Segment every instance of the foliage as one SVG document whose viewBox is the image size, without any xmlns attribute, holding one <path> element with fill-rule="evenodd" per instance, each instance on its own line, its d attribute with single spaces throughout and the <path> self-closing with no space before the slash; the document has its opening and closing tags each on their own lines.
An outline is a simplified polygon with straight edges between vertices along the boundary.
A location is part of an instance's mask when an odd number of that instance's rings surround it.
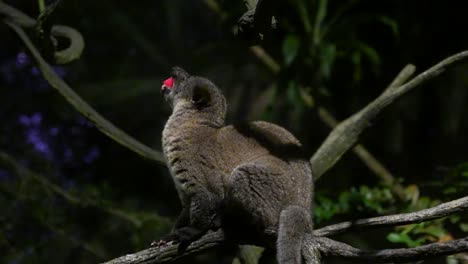
<svg viewBox="0 0 468 264">
<path fill-rule="evenodd" d="M 413 185 L 407 187 L 406 193 L 409 198 L 408 202 L 398 203 L 388 187 L 374 187 L 370 188 L 364 185 L 340 193 L 337 199 L 330 198 L 323 194 L 319 193 L 316 197 L 316 204 L 314 208 L 314 212 L 315 222 L 320 225 L 323 221 L 328 221 L 334 218 L 342 216 L 342 218 L 348 219 L 357 213 L 360 215 L 387 215 L 397 212 L 412 212 L 435 206 L 443 202 L 437 198 L 431 198 L 427 196 L 419 196 L 420 191 L 418 187 Z M 433 242 L 441 242 L 453 239 L 452 231 L 459 233 L 467 232 L 468 218 L 464 215 L 452 215 L 452 216 L 432 221 L 397 227 L 387 235 L 387 239 L 394 243 L 402 243 L 409 247 L 414 247 Z M 456 194 L 458 197 L 468 195 L 466 186 L 468 183 L 468 167 L 466 163 L 462 163 L 447 172 L 444 178 L 439 181 L 430 182 L 430 186 L 437 186 L 441 195 L 445 196 L 446 201 L 450 199 L 448 194 Z"/>
<path fill-rule="evenodd" d="M 314 210 L 314 214 L 317 224 L 329 220 L 338 215 L 351 215 L 357 212 L 361 215 L 372 213 L 381 215 L 390 213 L 394 211 L 396 204 L 395 200 L 388 187 L 369 187 L 364 185 L 357 188 L 352 188 L 348 191 L 341 192 L 335 201 L 332 199 L 322 194 L 318 193 L 316 196 L 316 204 Z"/>
</svg>

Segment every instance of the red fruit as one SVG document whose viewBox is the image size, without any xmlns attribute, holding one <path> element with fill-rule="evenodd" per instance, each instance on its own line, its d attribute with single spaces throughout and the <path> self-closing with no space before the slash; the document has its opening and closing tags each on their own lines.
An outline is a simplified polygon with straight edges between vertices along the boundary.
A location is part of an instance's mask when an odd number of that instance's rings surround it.
<svg viewBox="0 0 468 264">
<path fill-rule="evenodd" d="M 163 85 L 168 86 L 166 87 L 172 88 L 174 83 L 174 81 L 173 77 L 171 77 L 167 79 L 163 82 Z"/>
</svg>

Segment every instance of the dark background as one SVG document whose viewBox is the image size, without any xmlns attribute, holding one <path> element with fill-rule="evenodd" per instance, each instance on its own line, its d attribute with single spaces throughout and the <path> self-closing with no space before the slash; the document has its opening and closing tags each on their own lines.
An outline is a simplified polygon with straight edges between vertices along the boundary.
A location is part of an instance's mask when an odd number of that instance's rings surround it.
<svg viewBox="0 0 468 264">
<path fill-rule="evenodd" d="M 468 48 L 467 13 L 461 1 L 345 1 L 325 1 L 303 0 L 281 1 L 277 31 L 260 44 L 282 68 L 275 74 L 249 47 L 247 42 L 234 34 L 238 18 L 246 11 L 243 1 L 178 0 L 140 1 L 76 1 L 68 0 L 55 12 L 55 22 L 76 28 L 84 36 L 86 47 L 81 59 L 67 65 L 54 66 L 55 71 L 79 94 L 99 112 L 120 128 L 151 147 L 160 149 L 161 132 L 170 110 L 159 93 L 161 82 L 167 77 L 172 66 L 179 65 L 191 73 L 211 78 L 224 92 L 229 103 L 228 120 L 233 121 L 261 119 L 280 124 L 294 133 L 312 155 L 331 130 L 317 116 L 318 106 L 325 107 L 340 120 L 355 112 L 379 95 L 407 63 L 415 64 L 419 73 L 448 56 Z M 2 263 L 95 263 L 142 249 L 168 231 L 179 210 L 179 204 L 172 181 L 166 168 L 143 159 L 102 134 L 70 105 L 43 79 L 18 38 L 5 24 L 0 24 L 0 250 Z M 468 185 L 468 65 L 461 64 L 403 97 L 382 113 L 361 137 L 361 142 L 386 166 L 405 188 L 409 199 L 400 201 L 351 151 L 316 184 L 315 226 L 346 220 L 420 209 L 467 195 Z M 467 214 L 399 229 L 389 228 L 349 234 L 338 238 L 355 246 L 374 249 L 413 246 L 467 236 Z M 39 14 L 37 1 L 4 1 L 34 17 Z M 188 259 L 184 262 L 221 262 L 223 253 Z M 426 263 L 446 263 L 447 259 L 442 257 Z M 458 258 L 451 258 L 452 263 L 464 263 Z M 218 11 L 211 9 L 215 2 Z"/>
</svg>

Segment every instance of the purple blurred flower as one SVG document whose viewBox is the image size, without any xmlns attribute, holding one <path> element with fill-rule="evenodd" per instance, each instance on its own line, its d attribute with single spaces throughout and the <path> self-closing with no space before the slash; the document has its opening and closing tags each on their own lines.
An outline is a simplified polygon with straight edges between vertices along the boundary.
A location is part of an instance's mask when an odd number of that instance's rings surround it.
<svg viewBox="0 0 468 264">
<path fill-rule="evenodd" d="M 16 65 L 18 68 L 22 68 L 28 65 L 30 61 L 29 62 L 29 58 L 26 53 L 22 52 L 21 52 L 17 54 L 16 59 Z"/>
<path fill-rule="evenodd" d="M 83 157 L 85 163 L 89 164 L 96 160 L 100 155 L 100 151 L 97 147 L 93 147 L 85 156 L 84 159 Z"/>
<path fill-rule="evenodd" d="M 51 158 L 52 154 L 51 150 L 48 143 L 47 142 L 43 137 L 41 134 L 40 130 L 37 128 L 31 128 L 26 131 L 26 136 L 27 142 L 33 145 L 35 150 L 42 154 L 47 158 Z"/>
<path fill-rule="evenodd" d="M 42 115 L 42 113 L 36 112 L 29 117 L 28 115 L 25 115 L 23 114 L 18 117 L 18 122 L 24 126 L 33 126 L 37 127 L 40 126 L 43 118 Z"/>
<path fill-rule="evenodd" d="M 31 74 L 34 76 L 38 76 L 40 73 L 39 69 L 36 67 L 32 67 L 31 70 Z"/>
<path fill-rule="evenodd" d="M 42 121 L 42 114 L 38 112 L 37 112 L 33 114 L 30 119 L 32 125 L 36 125 L 36 126 L 40 125 L 40 124 Z"/>
<path fill-rule="evenodd" d="M 35 145 L 36 150 L 37 150 L 42 153 L 46 154 L 50 153 L 49 150 L 50 150 L 48 145 L 44 142 L 40 141 L 41 142 L 37 142 Z"/>
<path fill-rule="evenodd" d="M 26 135 L 28 143 L 35 144 L 40 141 L 39 133 L 39 129 L 35 128 L 31 128 L 33 129 L 29 129 L 26 131 Z"/>
<path fill-rule="evenodd" d="M 58 75 L 62 78 L 66 75 L 66 71 L 63 67 L 59 66 L 53 66 L 53 69 L 57 75 Z"/>
</svg>

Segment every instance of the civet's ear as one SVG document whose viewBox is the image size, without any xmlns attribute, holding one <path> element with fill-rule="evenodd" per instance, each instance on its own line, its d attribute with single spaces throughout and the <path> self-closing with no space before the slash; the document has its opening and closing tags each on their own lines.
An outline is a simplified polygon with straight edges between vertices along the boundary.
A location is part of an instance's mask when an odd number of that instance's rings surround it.
<svg viewBox="0 0 468 264">
<path fill-rule="evenodd" d="M 177 66 L 176 66 L 172 68 L 171 73 L 171 77 L 173 77 L 176 83 L 179 83 L 186 79 L 190 76 L 185 70 Z"/>
<path fill-rule="evenodd" d="M 196 84 L 193 88 L 191 102 L 199 108 L 203 108 L 209 106 L 211 102 L 211 95 L 209 87 L 205 84 L 201 83 L 203 84 Z"/>
</svg>

